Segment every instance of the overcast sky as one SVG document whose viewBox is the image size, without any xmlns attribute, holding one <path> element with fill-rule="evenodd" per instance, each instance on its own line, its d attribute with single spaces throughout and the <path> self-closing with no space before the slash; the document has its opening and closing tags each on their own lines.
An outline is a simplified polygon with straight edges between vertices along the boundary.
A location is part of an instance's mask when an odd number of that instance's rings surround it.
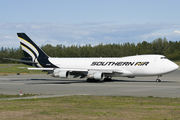
<svg viewBox="0 0 180 120">
<path fill-rule="evenodd" d="M 0 46 L 17 48 L 20 46 L 18 38 L 16 34 L 18 32 L 24 32 L 33 40 L 40 46 L 42 45 L 51 44 L 54 46 L 58 44 L 62 44 L 67 46 L 72 45 L 84 45 L 86 44 L 97 45 L 101 43 L 105 44 L 122 43 L 130 42 L 131 43 L 136 43 L 144 41 L 151 42 L 156 39 L 161 37 L 162 38 L 166 37 L 168 40 L 175 41 L 180 41 L 180 0 L 0 0 Z"/>
</svg>

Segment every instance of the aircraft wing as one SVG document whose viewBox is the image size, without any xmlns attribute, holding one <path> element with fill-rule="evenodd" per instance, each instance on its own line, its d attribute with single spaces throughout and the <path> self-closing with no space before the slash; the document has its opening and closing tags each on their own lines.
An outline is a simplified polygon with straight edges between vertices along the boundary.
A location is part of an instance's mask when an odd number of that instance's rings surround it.
<svg viewBox="0 0 180 120">
<path fill-rule="evenodd" d="M 122 74 L 126 72 L 127 71 L 120 70 L 116 70 L 112 69 L 114 70 L 108 69 L 110 70 L 100 69 L 84 69 L 83 68 L 81 69 L 82 68 L 78 69 L 73 68 L 75 69 L 71 68 L 28 68 L 28 70 L 38 70 L 51 71 L 51 70 L 62 71 L 77 72 L 79 73 L 82 72 L 94 71 L 95 72 L 110 73 L 117 73 Z"/>
<path fill-rule="evenodd" d="M 68 69 L 70 68 L 67 69 L 63 68 L 65 69 L 61 68 L 28 68 L 28 70 L 42 70 L 46 71 L 55 70 L 59 71 L 57 70 L 62 71 L 76 72 L 88 72 L 88 70 L 86 69 Z"/>
</svg>

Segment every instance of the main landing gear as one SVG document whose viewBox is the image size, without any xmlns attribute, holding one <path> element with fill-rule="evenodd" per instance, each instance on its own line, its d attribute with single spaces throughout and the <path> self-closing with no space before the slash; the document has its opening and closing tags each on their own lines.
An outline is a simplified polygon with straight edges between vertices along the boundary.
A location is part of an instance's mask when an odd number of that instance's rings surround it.
<svg viewBox="0 0 180 120">
<path fill-rule="evenodd" d="M 87 81 L 88 82 L 96 82 L 101 80 L 97 80 L 88 78 Z"/>
<path fill-rule="evenodd" d="M 156 78 L 156 82 L 161 82 L 160 77 L 162 77 L 162 75 L 159 75 L 157 79 Z"/>
<path fill-rule="evenodd" d="M 90 78 L 87 79 L 87 82 L 93 82 L 106 81 L 111 81 L 112 79 L 111 78 L 113 77 L 107 77 L 102 80 L 98 80 Z"/>
<path fill-rule="evenodd" d="M 112 78 L 111 80 L 112 77 L 107 77 L 103 79 L 105 80 L 103 81 L 112 81 Z"/>
</svg>

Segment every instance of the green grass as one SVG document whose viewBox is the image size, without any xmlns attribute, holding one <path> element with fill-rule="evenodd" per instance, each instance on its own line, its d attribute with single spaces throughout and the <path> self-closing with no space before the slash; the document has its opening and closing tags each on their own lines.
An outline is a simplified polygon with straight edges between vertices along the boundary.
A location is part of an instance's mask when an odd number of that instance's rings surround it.
<svg viewBox="0 0 180 120">
<path fill-rule="evenodd" d="M 6 68 L 4 68 L 0 69 L 0 74 L 4 75 L 11 74 L 21 73 L 26 74 L 44 74 L 47 72 L 43 72 L 38 70 L 29 70 L 25 68 L 20 68 L 23 67 L 32 67 L 27 65 L 21 64 L 11 64 L 13 65 L 9 67 L 9 65 L 12 65 L 10 64 L 0 64 L 0 66 L 4 67 L 8 67 Z"/>
<path fill-rule="evenodd" d="M 161 120 L 180 120 L 180 98 L 167 98 L 145 97 L 137 97 L 103 96 L 64 96 L 66 97 L 48 98 L 35 99 L 23 100 L 6 100 L 0 101 L 0 107 L 1 119 L 15 119 L 22 120 L 26 119 L 30 120 L 39 119 L 47 119 L 78 120 L 86 120 L 91 119 L 96 120 L 103 119 L 108 120 L 112 119 L 117 120 L 121 119 L 130 120 L 152 120 L 156 119 Z"/>
<path fill-rule="evenodd" d="M 16 98 L 25 97 L 36 96 L 34 95 L 38 96 L 40 94 L 35 94 L 23 93 L 23 95 L 18 94 L 16 95 L 12 95 L 0 94 L 0 99 L 12 98 Z"/>
<path fill-rule="evenodd" d="M 0 64 L 0 67 L 4 67 L 10 65 L 8 64 Z"/>
</svg>

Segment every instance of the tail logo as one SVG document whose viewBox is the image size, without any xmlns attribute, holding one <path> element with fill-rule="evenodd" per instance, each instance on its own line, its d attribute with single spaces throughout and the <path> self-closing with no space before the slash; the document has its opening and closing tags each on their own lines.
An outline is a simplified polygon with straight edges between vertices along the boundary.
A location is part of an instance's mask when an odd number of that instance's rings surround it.
<svg viewBox="0 0 180 120">
<path fill-rule="evenodd" d="M 20 40 L 21 46 L 23 50 L 31 56 L 33 61 L 36 62 L 38 62 L 37 59 L 39 55 L 39 53 L 37 49 L 30 43 L 24 39 L 20 37 L 18 37 Z M 42 67 L 39 63 L 38 65 L 37 63 L 38 67 Z"/>
<path fill-rule="evenodd" d="M 41 68 L 46 67 L 50 67 L 57 68 L 57 66 L 56 66 L 49 61 L 49 56 L 34 43 L 25 33 L 17 33 L 19 40 L 20 38 L 20 43 L 25 56 L 26 57 L 31 57 L 32 62 L 35 62 L 32 65 L 32 66 L 41 67 Z"/>
</svg>

